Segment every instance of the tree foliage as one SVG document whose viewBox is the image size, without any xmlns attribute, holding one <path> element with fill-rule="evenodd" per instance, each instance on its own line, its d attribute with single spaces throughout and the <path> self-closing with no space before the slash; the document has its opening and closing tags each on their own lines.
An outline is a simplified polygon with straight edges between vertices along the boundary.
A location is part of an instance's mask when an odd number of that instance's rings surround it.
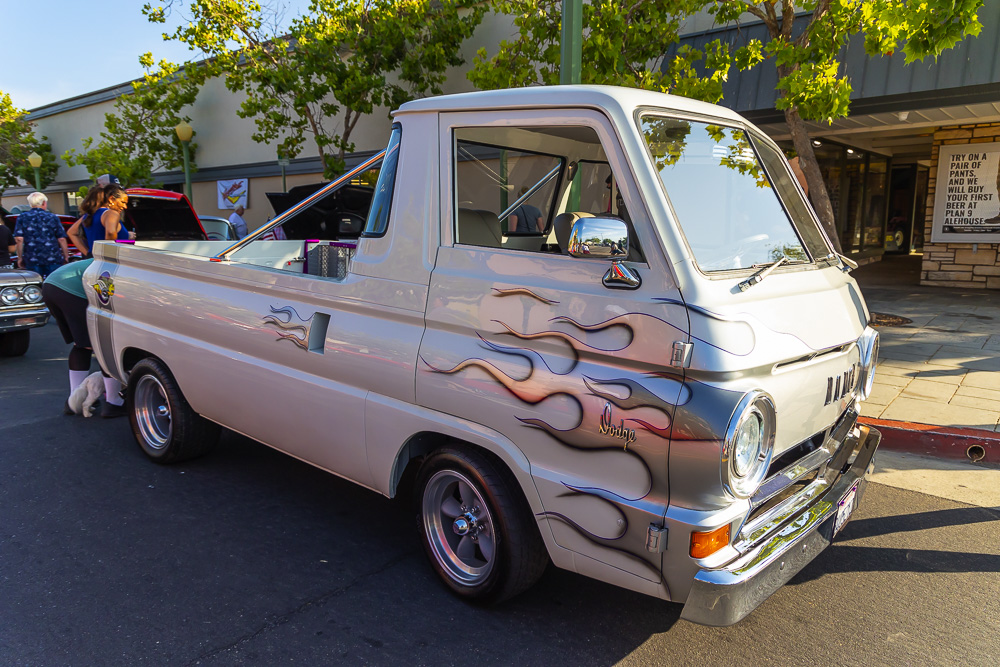
<svg viewBox="0 0 1000 667">
<path fill-rule="evenodd" d="M 628 3 L 596 0 L 583 4 L 583 83 L 606 83 L 670 92 L 713 102 L 721 100 L 723 84 L 732 66 L 744 70 L 767 62 L 778 69 L 778 108 L 784 111 L 817 212 L 835 246 L 839 249 L 832 209 L 803 119 L 829 123 L 848 114 L 852 89 L 842 61 L 847 42 L 855 35 L 863 35 L 865 52 L 873 56 L 904 52 L 906 63 L 934 57 L 969 35 L 978 35 L 982 27 L 976 15 L 984 0 L 717 0 L 636 0 Z M 502 42 L 498 54 L 491 58 L 481 48 L 469 79 L 482 88 L 557 83 L 560 54 L 561 0 L 492 0 L 494 11 L 514 15 L 518 33 L 514 40 Z M 680 46 L 672 57 L 663 56 L 670 43 L 676 43 L 682 18 L 706 10 L 720 26 L 755 19 L 766 24 L 767 40 L 750 40 L 736 48 L 721 39 L 709 41 L 701 50 Z"/>
<path fill-rule="evenodd" d="M 669 45 L 678 41 L 678 33 L 685 17 L 701 8 L 706 0 L 637 0 L 627 3 L 610 0 L 595 0 L 583 4 L 582 83 L 626 86 L 678 94 L 716 103 L 722 96 L 722 85 L 729 71 L 731 57 L 728 44 L 716 42 L 703 49 L 696 49 L 686 45 L 678 48 L 673 58 L 666 55 Z M 493 89 L 559 83 L 562 0 L 494 0 L 490 6 L 497 13 L 513 16 L 518 32 L 514 39 L 502 41 L 497 54 L 490 58 L 486 48 L 479 49 L 468 78 L 481 89 Z"/>
<path fill-rule="evenodd" d="M 229 90 L 246 94 L 238 115 L 255 120 L 254 140 L 263 143 L 277 142 L 279 154 L 292 159 L 301 153 L 310 139 L 317 149 L 328 178 L 344 171 L 346 153 L 355 150 L 351 135 L 360 118 L 380 107 L 394 108 L 415 97 L 440 93 L 446 69 L 463 64 L 458 49 L 480 23 L 484 10 L 477 0 L 312 0 L 306 13 L 292 21 L 287 33 L 277 30 L 279 5 L 237 0 L 194 0 L 189 4 L 190 22 L 163 37 L 180 41 L 211 58 L 209 73 L 224 77 Z M 168 0 L 160 4 L 148 3 L 143 10 L 152 22 L 162 22 L 180 0 Z"/>
<path fill-rule="evenodd" d="M 92 179 L 104 173 L 113 173 L 126 186 L 152 185 L 158 171 L 179 169 L 183 164 L 183 151 L 174 127 L 183 120 L 190 121 L 190 117 L 182 114 L 182 110 L 194 103 L 199 89 L 200 72 L 190 66 L 186 70 L 164 60 L 155 65 L 152 53 L 146 53 L 138 59 L 147 72 L 143 78 L 132 83 L 133 91 L 118 98 L 113 111 L 105 115 L 104 127 L 99 140 L 89 137 L 82 139 L 82 150 L 71 149 L 64 153 L 63 160 L 70 166 L 85 165 Z M 193 156 L 196 146 L 193 142 L 190 147 Z"/>
<path fill-rule="evenodd" d="M 28 156 L 33 152 L 39 154 L 43 160 L 40 170 L 40 181 L 43 188 L 55 179 L 58 169 L 51 147 L 47 142 L 47 137 L 37 138 L 34 133 L 34 124 L 26 119 L 28 111 L 15 107 L 9 94 L 0 91 L 0 193 L 9 188 L 18 185 L 20 180 L 33 186 L 35 182 L 33 169 L 28 162 Z"/>
</svg>

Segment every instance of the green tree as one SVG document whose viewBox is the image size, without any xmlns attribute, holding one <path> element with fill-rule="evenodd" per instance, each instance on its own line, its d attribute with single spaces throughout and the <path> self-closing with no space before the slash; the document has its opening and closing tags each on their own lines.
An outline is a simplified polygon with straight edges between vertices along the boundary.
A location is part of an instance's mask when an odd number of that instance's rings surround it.
<svg viewBox="0 0 1000 667">
<path fill-rule="evenodd" d="M 702 50 L 685 46 L 679 47 L 675 56 L 668 58 L 666 53 L 670 44 L 678 41 L 678 32 L 686 16 L 700 9 L 707 0 L 636 0 L 626 3 L 610 0 L 594 0 L 583 4 L 582 83 L 626 86 L 682 95 L 716 103 L 722 96 L 722 88 L 731 64 L 729 45 L 715 41 Z M 559 84 L 562 0 L 494 0 L 489 4 L 496 13 L 513 16 L 518 32 L 514 39 L 502 41 L 497 54 L 490 58 L 486 48 L 479 49 L 468 78 L 481 89 Z"/>
<path fill-rule="evenodd" d="M 277 142 L 278 153 L 288 158 L 297 157 L 311 139 L 323 163 L 325 175 L 331 178 L 345 169 L 345 155 L 355 149 L 351 136 L 360 118 L 380 107 L 392 109 L 415 97 L 440 93 L 446 68 L 460 65 L 459 45 L 472 34 L 485 12 L 478 0 L 312 0 L 306 13 L 292 21 L 287 33 L 277 29 L 279 5 L 235 0 L 195 0 L 189 3 L 190 21 L 164 38 L 177 40 L 210 57 L 210 73 L 224 77 L 229 90 L 246 94 L 238 115 L 255 120 L 254 140 L 263 143 Z M 163 22 L 179 0 L 168 0 L 160 4 L 147 3 L 143 10 L 152 22 Z"/>
<path fill-rule="evenodd" d="M 39 154 L 43 160 L 40 170 L 40 178 L 42 189 L 55 179 L 58 169 L 54 155 L 46 137 L 37 138 L 34 133 L 34 123 L 27 120 L 27 110 L 15 107 L 9 94 L 0 91 L 0 193 L 19 184 L 19 179 L 33 186 L 35 182 L 33 169 L 28 162 L 28 156 L 33 152 Z"/>
<path fill-rule="evenodd" d="M 132 83 L 133 91 L 118 98 L 113 111 L 105 115 L 104 127 L 99 140 L 89 137 L 83 139 L 81 152 L 70 148 L 62 157 L 68 166 L 85 165 L 92 179 L 103 173 L 114 173 L 125 186 L 152 185 L 157 171 L 179 169 L 183 164 L 183 152 L 174 128 L 181 120 L 189 121 L 190 117 L 181 113 L 184 108 L 194 103 L 198 92 L 201 73 L 191 65 L 186 70 L 164 60 L 155 65 L 151 52 L 139 57 L 140 64 L 147 70 L 143 78 Z M 197 145 L 192 143 L 191 148 L 193 155 Z"/>
<path fill-rule="evenodd" d="M 778 70 L 778 108 L 783 111 L 820 220 L 839 251 L 832 206 L 803 120 L 830 122 L 849 113 L 851 86 L 842 66 L 843 49 L 852 37 L 863 33 L 865 50 L 870 55 L 890 54 L 902 49 L 907 63 L 936 56 L 968 35 L 977 35 L 982 28 L 977 16 L 983 0 L 672 0 L 636 0 L 630 3 L 595 0 L 584 5 L 583 83 L 609 83 L 674 93 L 717 103 L 731 65 L 743 70 L 769 61 Z M 482 48 L 469 79 L 482 88 L 558 83 L 560 1 L 492 0 L 494 10 L 514 16 L 519 32 L 515 40 L 501 43 L 499 53 L 490 59 Z M 663 57 L 668 45 L 676 41 L 682 17 L 705 10 L 722 26 L 750 17 L 764 21 L 768 34 L 767 40 L 751 40 L 735 49 L 717 38 L 699 50 L 679 46 L 673 58 Z M 806 16 L 796 27 L 795 15 Z"/>
</svg>

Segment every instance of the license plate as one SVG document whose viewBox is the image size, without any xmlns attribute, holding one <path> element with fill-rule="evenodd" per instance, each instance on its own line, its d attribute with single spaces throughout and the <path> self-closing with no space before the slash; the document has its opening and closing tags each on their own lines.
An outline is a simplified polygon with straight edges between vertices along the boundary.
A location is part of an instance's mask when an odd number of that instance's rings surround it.
<svg viewBox="0 0 1000 667">
<path fill-rule="evenodd" d="M 833 535 L 836 536 L 848 521 L 856 505 L 856 500 L 858 484 L 856 483 L 852 487 L 839 502 L 834 527 Z"/>
</svg>

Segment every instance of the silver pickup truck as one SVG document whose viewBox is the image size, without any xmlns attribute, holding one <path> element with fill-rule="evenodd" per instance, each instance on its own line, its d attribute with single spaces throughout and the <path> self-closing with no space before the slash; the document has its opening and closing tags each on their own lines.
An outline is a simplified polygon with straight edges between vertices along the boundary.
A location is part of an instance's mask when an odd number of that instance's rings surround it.
<svg viewBox="0 0 1000 667">
<path fill-rule="evenodd" d="M 132 431 L 149 458 L 166 464 L 203 454 L 225 427 L 390 497 L 411 488 L 428 561 L 451 591 L 469 599 L 495 603 L 534 584 L 547 563 L 683 605 L 684 619 L 723 626 L 742 619 L 829 545 L 861 499 L 880 435 L 857 423 L 859 402 L 871 392 L 878 338 L 847 261 L 834 253 L 778 147 L 756 128 L 724 108 L 650 92 L 606 87 L 549 87 L 444 96 L 407 103 L 396 112 L 387 149 L 240 241 L 99 242 L 88 273 L 91 337 L 103 368 L 126 383 Z M 332 216 L 314 225 L 324 236 L 275 240 L 272 231 L 375 165 L 381 165 L 366 216 Z"/>
</svg>

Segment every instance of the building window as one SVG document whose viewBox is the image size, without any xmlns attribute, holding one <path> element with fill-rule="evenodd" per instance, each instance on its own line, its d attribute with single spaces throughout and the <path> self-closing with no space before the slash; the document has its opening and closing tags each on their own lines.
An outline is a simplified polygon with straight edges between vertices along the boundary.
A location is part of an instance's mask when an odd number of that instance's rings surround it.
<svg viewBox="0 0 1000 667">
<path fill-rule="evenodd" d="M 830 199 L 842 247 L 845 253 L 856 253 L 877 251 L 883 248 L 886 230 L 888 180 L 891 167 L 890 158 L 826 141 L 813 140 L 814 150 Z"/>
</svg>

